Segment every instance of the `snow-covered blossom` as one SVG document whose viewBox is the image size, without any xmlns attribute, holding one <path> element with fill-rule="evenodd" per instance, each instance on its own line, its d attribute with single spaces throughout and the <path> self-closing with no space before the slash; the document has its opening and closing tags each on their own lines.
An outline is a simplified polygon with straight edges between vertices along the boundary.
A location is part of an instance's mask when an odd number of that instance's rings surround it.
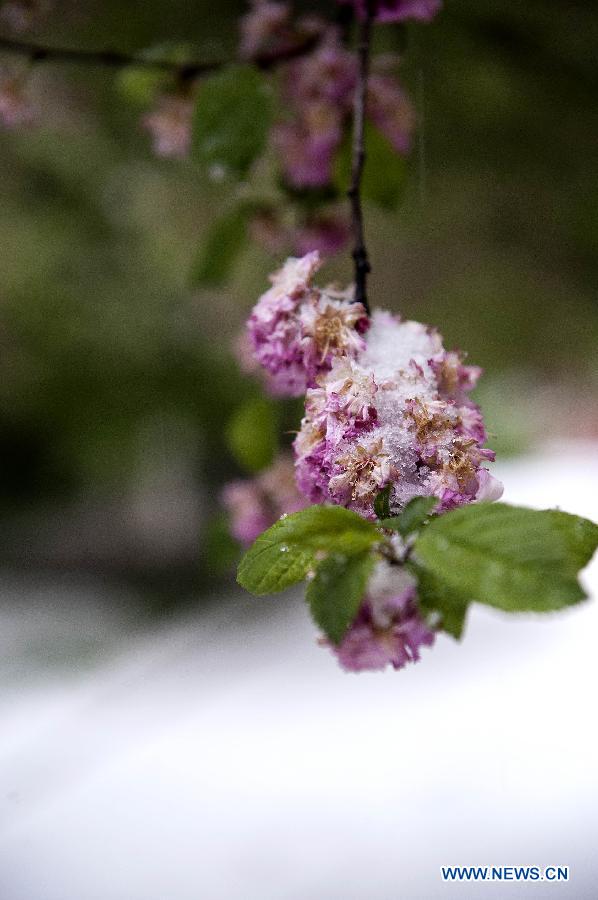
<svg viewBox="0 0 598 900">
<path fill-rule="evenodd" d="M 184 158 L 188 155 L 191 144 L 191 127 L 194 104 L 192 98 L 188 95 L 172 93 L 163 95 L 159 97 L 153 110 L 143 118 L 142 125 L 150 134 L 152 138 L 153 149 L 157 156 L 178 159 Z"/>
<path fill-rule="evenodd" d="M 311 284 L 321 260 L 316 252 L 290 259 L 272 278 L 272 287 L 260 298 L 248 322 L 255 357 L 287 393 L 305 392 L 305 414 L 294 442 L 296 486 L 310 502 L 343 505 L 374 521 L 374 502 L 380 491 L 389 486 L 390 514 L 397 515 L 415 496 L 437 497 L 437 513 L 471 502 L 498 500 L 503 488 L 485 466 L 494 459 L 494 452 L 485 446 L 486 434 L 481 411 L 469 396 L 482 372 L 478 367 L 465 365 L 463 353 L 446 349 L 436 329 L 380 310 L 367 317 L 362 305 L 352 302 L 352 290 L 320 289 Z M 379 557 L 357 615 L 338 646 L 323 638 L 321 642 L 332 648 L 342 667 L 348 670 L 399 668 L 419 658 L 420 647 L 432 645 L 435 635 L 419 613 L 416 582 L 406 568 Z M 236 529 L 247 543 L 268 525 L 254 490 L 244 492 L 228 498 L 244 511 L 243 526 Z M 408 545 L 397 534 L 387 538 L 397 563 L 402 559 Z"/>
<path fill-rule="evenodd" d="M 441 0 L 374 0 L 374 13 L 376 21 L 389 23 L 410 20 L 431 21 L 440 9 L 442 5 Z M 352 3 L 359 17 L 365 17 L 367 10 L 367 4 L 371 0 L 340 0 L 341 3 Z"/>
<path fill-rule="evenodd" d="M 298 396 L 314 383 L 318 374 L 329 370 L 335 357 L 340 356 L 353 357 L 366 346 L 362 335 L 367 326 L 367 318 L 362 304 L 351 302 L 346 292 L 340 293 L 332 288 L 320 289 L 312 285 L 313 276 L 321 264 L 319 254 L 314 251 L 301 258 L 290 258 L 281 269 L 271 277 L 272 286 L 258 301 L 248 321 L 248 328 L 256 358 L 272 377 L 272 384 L 277 393 Z"/>
<path fill-rule="evenodd" d="M 289 514 L 306 507 L 307 499 L 299 493 L 296 485 L 292 455 L 285 453 L 279 455 L 272 465 L 251 479 L 237 480 L 226 485 L 222 494 L 222 501 L 230 517 L 232 535 L 243 545 L 248 546 L 266 529 L 272 525 L 284 513 Z"/>
<path fill-rule="evenodd" d="M 486 437 L 481 411 L 467 396 L 480 374 L 480 369 L 464 365 L 460 354 L 445 351 L 440 336 L 434 329 L 379 311 L 373 314 L 370 330 L 364 335 L 364 348 L 355 352 L 351 361 L 337 361 L 330 370 L 319 375 L 316 384 L 306 393 L 306 414 L 295 442 L 298 484 L 313 502 L 331 502 L 345 505 L 373 519 L 372 503 L 380 490 L 391 483 L 391 510 L 397 514 L 411 498 L 419 495 L 438 496 L 440 511 L 479 499 L 497 499 L 501 488 L 484 466 L 495 458 L 492 450 L 483 447 Z"/>
<path fill-rule="evenodd" d="M 407 663 L 419 661 L 421 647 L 433 645 L 434 633 L 429 629 L 418 611 L 415 581 L 405 569 L 392 566 L 385 560 L 379 560 L 369 583 L 367 592 L 356 617 L 339 645 L 332 648 L 343 668 L 348 671 L 381 670 L 390 665 L 395 669 L 403 668 Z"/>
</svg>

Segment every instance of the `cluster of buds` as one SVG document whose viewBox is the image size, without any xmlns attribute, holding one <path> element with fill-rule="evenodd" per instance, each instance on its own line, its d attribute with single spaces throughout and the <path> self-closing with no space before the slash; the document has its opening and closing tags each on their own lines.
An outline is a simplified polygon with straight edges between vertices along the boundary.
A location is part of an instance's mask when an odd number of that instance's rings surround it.
<svg viewBox="0 0 598 900">
<path fill-rule="evenodd" d="M 498 499 L 503 489 L 485 465 L 494 459 L 494 452 L 485 446 L 486 434 L 481 411 L 469 396 L 482 371 L 464 363 L 462 353 L 445 349 L 437 330 L 380 310 L 368 318 L 362 304 L 352 302 L 352 291 L 315 287 L 312 279 L 320 264 L 318 253 L 311 253 L 300 259 L 290 259 L 272 278 L 272 288 L 260 298 L 249 319 L 248 328 L 256 361 L 265 367 L 278 393 L 297 395 L 305 390 L 305 415 L 294 443 L 296 477 L 299 490 L 310 502 L 339 504 L 375 521 L 374 500 L 387 487 L 391 514 L 399 514 L 413 497 L 426 496 L 438 498 L 437 513 L 471 502 Z M 419 646 L 431 644 L 434 636 L 418 613 L 415 584 L 405 569 L 382 560 L 378 564 L 357 617 L 336 652 L 342 665 L 347 669 L 380 668 L 390 664 L 397 668 L 418 659 Z"/>
</svg>

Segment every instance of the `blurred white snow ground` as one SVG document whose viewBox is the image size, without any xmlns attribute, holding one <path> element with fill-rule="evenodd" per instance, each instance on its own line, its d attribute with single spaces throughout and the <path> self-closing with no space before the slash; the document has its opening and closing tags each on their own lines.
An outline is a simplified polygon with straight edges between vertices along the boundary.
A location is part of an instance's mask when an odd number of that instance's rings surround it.
<svg viewBox="0 0 598 900">
<path fill-rule="evenodd" d="M 598 605 L 592 601 L 560 615 L 514 617 L 475 607 L 461 646 L 442 636 L 418 665 L 398 673 L 348 675 L 338 670 L 331 655 L 316 646 L 314 629 L 298 592 L 294 604 L 234 594 L 194 619 L 145 633 L 97 601 L 98 586 L 3 578 L 0 619 L 0 900 L 435 900 L 439 898 L 593 898 L 598 896 L 598 786 L 596 709 Z M 506 485 L 505 500 L 540 507 L 555 506 L 598 519 L 598 447 L 577 445 L 557 448 L 495 468 Z M 442 883 L 440 865 L 569 865 L 569 883 Z M 598 595 L 597 564 L 585 571 L 584 581 Z"/>
</svg>

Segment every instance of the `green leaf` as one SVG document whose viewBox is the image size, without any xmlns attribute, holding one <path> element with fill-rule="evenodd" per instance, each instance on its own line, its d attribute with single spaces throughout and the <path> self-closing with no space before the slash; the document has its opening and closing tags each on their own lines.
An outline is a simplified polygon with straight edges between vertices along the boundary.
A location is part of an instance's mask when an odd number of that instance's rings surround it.
<svg viewBox="0 0 598 900">
<path fill-rule="evenodd" d="M 419 530 L 427 521 L 431 512 L 438 502 L 438 499 L 434 497 L 422 497 L 414 497 L 406 506 L 400 515 L 395 517 L 382 519 L 377 523 L 380 527 L 398 532 L 405 537 L 414 532 Z"/>
<path fill-rule="evenodd" d="M 164 72 L 156 69 L 132 65 L 126 67 L 119 72 L 115 80 L 115 86 L 121 96 L 127 101 L 136 105 L 147 106 L 153 101 L 157 93 L 162 90 L 166 80 Z"/>
<path fill-rule="evenodd" d="M 235 412 L 226 429 L 227 442 L 233 456 L 242 467 L 252 472 L 258 471 L 264 468 L 272 462 L 277 449 L 277 416 L 275 407 L 273 403 L 264 398 L 254 398 L 241 407 Z"/>
<path fill-rule="evenodd" d="M 236 261 L 246 242 L 247 230 L 247 222 L 246 211 L 242 208 L 237 208 L 219 219 L 213 224 L 192 265 L 190 276 L 190 284 L 191 288 L 204 287 L 220 287 L 229 277 Z"/>
<path fill-rule="evenodd" d="M 423 568 L 411 565 L 410 567 L 416 576 L 418 583 L 418 605 L 426 617 L 437 616 L 439 620 L 438 626 L 456 639 L 460 639 L 463 633 L 469 603 L 453 592 L 432 574 Z"/>
<path fill-rule="evenodd" d="M 392 484 L 389 483 L 383 490 L 379 492 L 374 501 L 374 509 L 376 516 L 380 519 L 386 519 L 390 517 L 390 507 L 389 503 Z"/>
<path fill-rule="evenodd" d="M 598 543 L 598 526 L 587 520 L 555 510 L 539 511 L 500 504 L 473 504 L 437 517 L 421 532 L 415 545 L 416 560 L 433 576 L 438 591 L 446 589 L 451 596 L 465 602 L 474 600 L 508 611 L 552 611 L 578 602 L 586 597 L 577 579 L 578 570 L 588 563 Z"/>
<path fill-rule="evenodd" d="M 264 76 L 254 67 L 247 65 L 233 65 L 201 81 L 193 120 L 193 151 L 196 159 L 207 168 L 220 167 L 223 173 L 243 177 L 264 147 L 272 119 L 272 96 Z"/>
<path fill-rule="evenodd" d="M 364 198 L 382 209 L 391 211 L 396 209 L 403 194 L 406 181 L 407 167 L 405 158 L 396 152 L 388 140 L 371 123 L 366 123 L 365 132 L 366 160 L 362 181 L 362 194 Z M 335 181 L 340 192 L 347 192 L 351 176 L 351 142 L 348 140 L 343 143 L 336 162 Z"/>
<path fill-rule="evenodd" d="M 316 568 L 321 557 L 334 553 L 348 557 L 361 554 L 380 540 L 380 535 L 374 525 L 353 512 L 342 507 L 315 505 L 282 518 L 261 535 L 243 557 L 239 565 L 237 579 L 240 584 L 254 594 L 274 593 L 304 579 L 309 571 Z"/>
<path fill-rule="evenodd" d="M 241 554 L 239 543 L 231 535 L 229 522 L 227 516 L 223 514 L 217 516 L 208 523 L 205 536 L 201 546 L 201 561 L 211 575 L 221 575 L 233 570 Z"/>
<path fill-rule="evenodd" d="M 351 558 L 341 554 L 332 554 L 319 565 L 314 578 L 308 584 L 306 596 L 315 622 L 335 645 L 340 643 L 352 621 L 354 620 L 365 592 L 375 559 L 371 552 L 367 551 Z"/>
</svg>

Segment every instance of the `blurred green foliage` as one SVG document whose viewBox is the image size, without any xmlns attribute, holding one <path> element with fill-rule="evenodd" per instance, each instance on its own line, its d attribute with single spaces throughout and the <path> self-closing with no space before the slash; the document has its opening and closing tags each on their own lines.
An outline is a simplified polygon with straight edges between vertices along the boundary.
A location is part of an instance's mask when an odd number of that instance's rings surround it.
<svg viewBox="0 0 598 900">
<path fill-rule="evenodd" d="M 240 470 L 225 436 L 230 415 L 257 392 L 255 383 L 241 376 L 229 349 L 277 260 L 249 241 L 235 260 L 231 244 L 242 243 L 243 224 L 235 220 L 223 238 L 222 224 L 240 188 L 207 179 L 197 161 L 156 160 L 139 123 L 151 85 L 138 73 L 47 61 L 35 65 L 30 82 L 41 109 L 36 126 L 0 135 L 0 242 L 2 250 L 0 289 L 0 495 L 6 516 L 94 492 L 126 491 L 148 458 L 187 458 L 207 517 L 216 509 L 221 484 Z M 435 24 L 385 32 L 378 40 L 405 48 L 404 77 L 421 119 L 415 151 L 400 174 L 401 203 L 396 211 L 371 205 L 365 212 L 373 266 L 372 302 L 438 325 L 448 344 L 468 349 L 470 360 L 487 368 L 482 389 L 494 445 L 509 452 L 535 435 L 528 425 L 535 414 L 539 433 L 561 433 L 561 409 L 545 386 L 564 383 L 571 398 L 596 385 L 598 231 L 596 145 L 598 130 L 596 41 L 598 10 L 594 4 L 499 0 L 449 0 Z M 185 45 L 194 60 L 234 59 L 241 2 L 133 2 L 101 0 L 82 5 L 71 0 L 44 18 L 34 36 L 50 44 L 140 51 Z M 387 189 L 387 166 L 379 161 L 368 170 L 373 200 Z M 349 254 L 329 263 L 323 277 L 351 280 Z M 298 425 L 298 405 L 288 403 L 281 412 L 285 433 Z M 591 403 L 579 415 L 598 423 L 598 413 Z M 335 8 L 335 4 L 311 4 L 304 8 Z"/>
</svg>

